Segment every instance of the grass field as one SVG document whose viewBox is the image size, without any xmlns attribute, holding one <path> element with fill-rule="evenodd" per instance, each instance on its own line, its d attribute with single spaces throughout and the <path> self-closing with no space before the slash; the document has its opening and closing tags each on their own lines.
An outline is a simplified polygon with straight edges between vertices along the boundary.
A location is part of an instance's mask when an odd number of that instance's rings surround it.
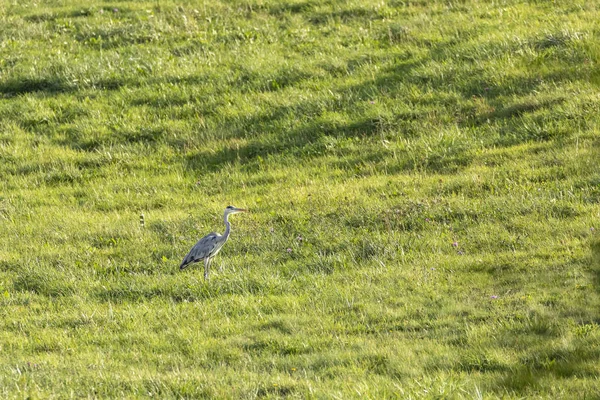
<svg viewBox="0 0 600 400">
<path fill-rule="evenodd" d="M 598 1 L 458 1 L 280 0 L 98 2 L 94 0 L 0 1 L 0 398 L 554 398 L 600 398 L 600 40 Z M 222 212 L 229 203 L 253 212 L 232 216 L 233 234 L 213 264 L 211 279 L 205 283 L 201 265 L 179 272 L 179 263 L 197 239 L 212 231 L 223 232 Z"/>
</svg>

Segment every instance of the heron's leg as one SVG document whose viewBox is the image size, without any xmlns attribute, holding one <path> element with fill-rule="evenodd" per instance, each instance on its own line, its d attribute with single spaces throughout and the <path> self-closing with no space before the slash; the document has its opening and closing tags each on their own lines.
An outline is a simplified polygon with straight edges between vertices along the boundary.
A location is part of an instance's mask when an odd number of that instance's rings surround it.
<svg viewBox="0 0 600 400">
<path fill-rule="evenodd" d="M 204 279 L 207 280 L 208 278 L 209 271 L 210 259 L 209 257 L 208 257 L 204 259 Z"/>
<path fill-rule="evenodd" d="M 223 270 L 223 261 L 222 263 L 223 259 L 219 264 L 218 270 L 220 271 L 218 272 L 222 272 Z"/>
</svg>

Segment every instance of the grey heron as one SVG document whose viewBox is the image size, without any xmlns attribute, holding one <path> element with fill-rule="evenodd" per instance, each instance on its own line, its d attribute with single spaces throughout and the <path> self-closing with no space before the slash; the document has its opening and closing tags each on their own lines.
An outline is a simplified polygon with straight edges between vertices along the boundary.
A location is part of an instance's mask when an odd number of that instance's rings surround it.
<svg viewBox="0 0 600 400">
<path fill-rule="evenodd" d="M 217 254 L 228 239 L 231 230 L 228 215 L 248 211 L 245 209 L 237 208 L 233 206 L 229 206 L 225 209 L 224 216 L 224 221 L 226 228 L 223 235 L 213 232 L 200 239 L 185 257 L 180 266 L 181 271 L 193 263 L 194 263 L 204 260 L 204 278 L 208 280 L 209 268 L 212 260 Z"/>
</svg>

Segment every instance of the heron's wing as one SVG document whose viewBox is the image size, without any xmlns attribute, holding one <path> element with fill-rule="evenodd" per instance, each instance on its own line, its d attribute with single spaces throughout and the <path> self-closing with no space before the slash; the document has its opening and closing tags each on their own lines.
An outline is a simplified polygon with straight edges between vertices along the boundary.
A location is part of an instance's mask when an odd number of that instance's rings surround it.
<svg viewBox="0 0 600 400">
<path fill-rule="evenodd" d="M 217 244 L 219 236 L 216 232 L 212 232 L 199 240 L 190 251 L 183 260 L 180 266 L 180 270 L 186 268 L 189 264 L 197 262 L 202 260 L 209 256 L 210 256 Z"/>
</svg>

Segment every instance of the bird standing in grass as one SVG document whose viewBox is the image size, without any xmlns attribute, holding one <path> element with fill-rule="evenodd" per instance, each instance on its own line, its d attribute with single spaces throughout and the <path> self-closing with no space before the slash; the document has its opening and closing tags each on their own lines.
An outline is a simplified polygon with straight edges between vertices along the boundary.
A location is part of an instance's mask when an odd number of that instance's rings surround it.
<svg viewBox="0 0 600 400">
<path fill-rule="evenodd" d="M 248 211 L 245 209 L 237 208 L 229 205 L 225 210 L 224 215 L 224 222 L 226 226 L 226 229 L 223 235 L 213 232 L 200 239 L 183 260 L 180 266 L 181 271 L 191 264 L 204 260 L 204 278 L 208 280 L 209 268 L 212 260 L 220 250 L 229 237 L 230 231 L 230 224 L 228 220 L 228 215 Z"/>
</svg>

